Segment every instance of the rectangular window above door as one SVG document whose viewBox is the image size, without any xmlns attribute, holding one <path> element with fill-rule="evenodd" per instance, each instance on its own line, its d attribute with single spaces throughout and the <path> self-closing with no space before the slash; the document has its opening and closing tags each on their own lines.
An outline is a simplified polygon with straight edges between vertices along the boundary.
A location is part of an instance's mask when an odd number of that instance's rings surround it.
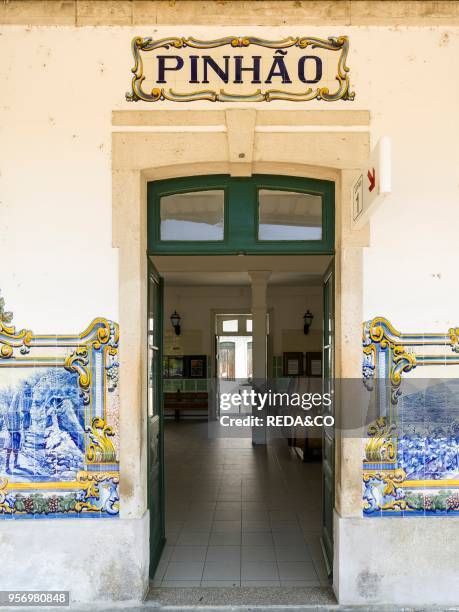
<svg viewBox="0 0 459 612">
<path fill-rule="evenodd" d="M 335 184 L 329 181 L 296 177 L 259 174 L 248 177 L 233 177 L 226 175 L 197 176 L 148 182 L 148 254 L 190 255 L 247 254 L 334 254 L 334 222 Z"/>
<path fill-rule="evenodd" d="M 224 239 L 224 190 L 207 190 L 167 195 L 160 197 L 160 241 L 220 241 Z"/>
<path fill-rule="evenodd" d="M 284 191 L 265 189 L 259 189 L 258 194 L 259 217 L 258 230 L 258 239 L 266 241 L 274 240 L 279 241 L 299 241 L 322 240 L 322 197 L 318 195 L 288 191 Z"/>
</svg>

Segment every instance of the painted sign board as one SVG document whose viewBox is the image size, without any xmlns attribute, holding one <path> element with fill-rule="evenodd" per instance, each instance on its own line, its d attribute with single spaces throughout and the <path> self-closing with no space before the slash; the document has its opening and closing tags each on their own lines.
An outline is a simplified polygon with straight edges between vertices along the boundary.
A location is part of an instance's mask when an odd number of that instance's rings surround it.
<svg viewBox="0 0 459 612">
<path fill-rule="evenodd" d="M 199 101 L 224 102 L 257 102 L 279 100 L 304 102 L 312 100 L 321 100 L 331 102 L 339 100 L 354 100 L 355 94 L 351 88 L 346 60 L 349 48 L 348 36 L 331 37 L 324 39 L 302 36 L 273 41 L 251 36 L 228 36 L 220 39 L 203 41 L 190 37 L 172 37 L 159 39 L 135 37 L 131 44 L 134 61 L 131 91 L 126 93 L 127 101 L 155 102 L 160 101 L 184 102 Z"/>
<path fill-rule="evenodd" d="M 371 153 L 370 157 L 352 187 L 352 225 L 353 229 L 358 229 L 367 223 L 369 219 L 387 194 L 391 193 L 391 160 L 390 139 L 387 137 L 382 137 Z"/>
</svg>

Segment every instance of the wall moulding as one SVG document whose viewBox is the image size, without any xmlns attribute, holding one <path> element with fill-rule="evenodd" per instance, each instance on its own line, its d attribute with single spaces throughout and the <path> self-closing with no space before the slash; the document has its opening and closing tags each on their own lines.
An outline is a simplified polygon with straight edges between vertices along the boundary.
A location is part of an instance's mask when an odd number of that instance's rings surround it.
<svg viewBox="0 0 459 612">
<path fill-rule="evenodd" d="M 253 107 L 247 110 L 256 110 L 256 116 L 255 127 L 278 126 L 327 126 L 332 127 L 341 126 L 349 127 L 370 126 L 370 112 L 365 110 L 271 110 L 255 109 Z M 199 126 L 218 126 L 225 125 L 225 110 L 197 110 L 171 109 L 154 109 L 142 111 L 132 110 L 112 111 L 112 126 L 184 126 L 188 125 Z"/>
<path fill-rule="evenodd" d="M 315 0 L 302 1 L 285 0 L 280 8 L 279 3 L 272 0 L 232 0 L 217 2 L 210 0 L 177 0 L 173 2 L 162 0 L 11 0 L 0 3 L 0 23 L 11 25 L 87 26 L 184 25 L 233 25 L 237 23 L 243 25 L 273 26 L 322 25 L 332 26 L 387 25 L 434 25 L 453 26 L 459 24 L 459 8 L 457 0 L 445 0 L 441 2 L 433 2 L 429 0 L 411 0 L 402 2 L 395 0 Z"/>
</svg>

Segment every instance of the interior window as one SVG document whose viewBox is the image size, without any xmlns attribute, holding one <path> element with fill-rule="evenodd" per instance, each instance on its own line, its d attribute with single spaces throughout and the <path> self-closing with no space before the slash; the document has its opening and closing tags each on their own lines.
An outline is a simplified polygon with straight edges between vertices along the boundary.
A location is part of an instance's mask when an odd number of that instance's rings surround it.
<svg viewBox="0 0 459 612">
<path fill-rule="evenodd" d="M 238 332 L 238 321 L 239 320 L 236 319 L 232 320 L 223 320 L 222 325 L 222 331 L 225 332 Z"/>
<path fill-rule="evenodd" d="M 184 241 L 222 241 L 224 237 L 224 190 L 207 190 L 176 194 L 160 197 L 160 234 L 161 240 Z"/>
<path fill-rule="evenodd" d="M 258 240 L 280 240 L 284 241 L 295 240 L 322 240 L 322 197 L 318 195 L 297 192 L 263 189 L 259 189 L 259 217 Z"/>
</svg>

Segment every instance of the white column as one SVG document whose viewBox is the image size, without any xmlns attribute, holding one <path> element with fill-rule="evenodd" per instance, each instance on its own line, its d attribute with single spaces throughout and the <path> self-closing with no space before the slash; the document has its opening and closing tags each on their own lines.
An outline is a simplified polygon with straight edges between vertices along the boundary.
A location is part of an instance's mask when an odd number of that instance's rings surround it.
<svg viewBox="0 0 459 612">
<path fill-rule="evenodd" d="M 257 382 L 267 377 L 267 284 L 272 271 L 248 271 L 251 281 L 251 302 L 252 324 L 252 357 L 253 379 Z M 256 427 L 252 429 L 252 444 L 266 444 L 266 432 L 264 428 Z M 257 411 L 253 412 L 256 416 Z"/>
</svg>

